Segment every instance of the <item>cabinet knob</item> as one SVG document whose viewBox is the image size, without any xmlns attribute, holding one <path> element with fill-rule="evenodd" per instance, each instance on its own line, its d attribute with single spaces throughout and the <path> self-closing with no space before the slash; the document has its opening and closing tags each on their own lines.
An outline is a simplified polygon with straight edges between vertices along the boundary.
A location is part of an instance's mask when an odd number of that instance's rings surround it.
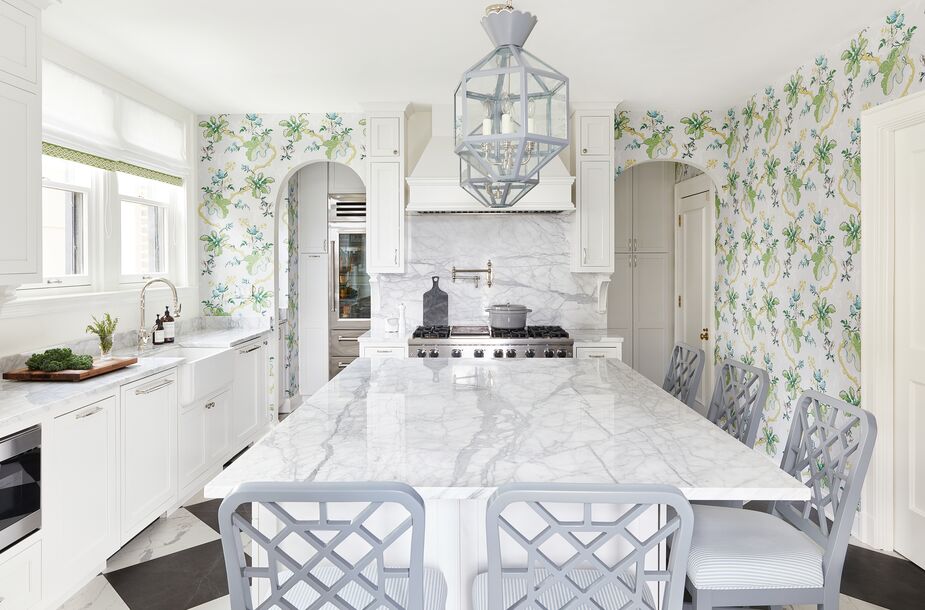
<svg viewBox="0 0 925 610">
<path fill-rule="evenodd" d="M 400 155 L 399 154 L 398 148 L 393 150 L 393 155 L 396 156 Z"/>
<path fill-rule="evenodd" d="M 583 148 L 582 151 L 583 154 L 587 154 L 588 153 L 588 149 L 587 148 Z"/>
<path fill-rule="evenodd" d="M 205 409 L 211 409 L 215 407 L 215 403 L 214 401 L 210 401 L 205 405 Z"/>
</svg>

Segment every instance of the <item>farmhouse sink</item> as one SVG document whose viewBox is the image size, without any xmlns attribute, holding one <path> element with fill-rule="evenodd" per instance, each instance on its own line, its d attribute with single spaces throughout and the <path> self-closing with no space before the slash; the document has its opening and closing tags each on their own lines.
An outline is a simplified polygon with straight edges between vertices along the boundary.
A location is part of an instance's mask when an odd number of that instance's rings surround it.
<svg viewBox="0 0 925 610">
<path fill-rule="evenodd" d="M 234 350 L 226 348 L 207 348 L 178 346 L 157 352 L 157 357 L 183 358 L 183 362 L 178 367 L 179 400 L 181 404 L 189 404 L 221 389 L 232 383 L 234 367 Z"/>
</svg>

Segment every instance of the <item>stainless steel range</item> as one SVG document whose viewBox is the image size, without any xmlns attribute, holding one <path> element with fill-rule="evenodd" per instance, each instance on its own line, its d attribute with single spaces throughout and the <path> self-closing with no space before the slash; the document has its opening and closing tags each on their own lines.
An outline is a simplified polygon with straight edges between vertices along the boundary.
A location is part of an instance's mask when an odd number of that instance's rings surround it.
<svg viewBox="0 0 925 610">
<path fill-rule="evenodd" d="M 409 357 L 430 358 L 571 358 L 573 354 L 573 341 L 565 330 L 558 326 L 528 326 L 522 329 L 495 329 L 488 326 L 423 326 L 417 328 L 409 342 Z"/>
</svg>

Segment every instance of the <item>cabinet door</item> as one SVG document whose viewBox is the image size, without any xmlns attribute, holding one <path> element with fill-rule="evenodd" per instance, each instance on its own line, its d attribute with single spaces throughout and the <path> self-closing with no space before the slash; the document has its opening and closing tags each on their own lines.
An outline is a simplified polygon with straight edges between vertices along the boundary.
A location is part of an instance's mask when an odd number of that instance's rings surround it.
<svg viewBox="0 0 925 610">
<path fill-rule="evenodd" d="M 42 540 L 36 540 L 27 546 L 21 544 L 4 551 L 5 556 L 0 562 L 0 610 L 30 610 L 39 606 L 42 596 Z"/>
<path fill-rule="evenodd" d="M 225 457 L 228 453 L 230 445 L 230 427 L 231 393 L 226 391 L 205 402 L 203 409 L 205 416 L 205 429 L 206 461 L 208 465 L 214 465 L 223 462 Z"/>
<path fill-rule="evenodd" d="M 41 281 L 40 251 L 41 125 L 41 108 L 38 96 L 0 81 L 0 140 L 4 143 L 0 151 L 0 182 L 3 186 L 3 195 L 0 199 L 0 216 L 3 220 L 3 238 L 0 242 L 0 284 L 14 285 Z"/>
<path fill-rule="evenodd" d="M 233 389 L 232 432 L 233 451 L 237 451 L 246 446 L 263 427 L 267 420 L 268 397 L 266 389 L 267 363 L 266 359 L 267 347 L 263 339 L 241 346 L 235 355 L 235 379 Z"/>
<path fill-rule="evenodd" d="M 673 251 L 674 229 L 674 163 L 662 162 L 642 164 L 633 168 L 633 235 L 637 252 L 660 252 L 669 253 Z"/>
<path fill-rule="evenodd" d="M 298 222 L 299 240 L 299 251 L 305 253 L 328 253 L 328 186 L 327 163 L 314 163 L 300 170 L 298 176 L 299 181 L 298 190 L 299 200 L 298 204 L 299 214 Z"/>
<path fill-rule="evenodd" d="M 354 170 L 347 166 L 340 163 L 333 162 L 327 164 L 328 172 L 328 186 L 329 193 L 344 194 L 361 194 L 365 193 L 365 186 L 361 177 Z"/>
<path fill-rule="evenodd" d="M 633 179 L 635 168 L 629 168 L 616 178 L 614 198 L 614 248 L 616 252 L 631 252 L 633 248 Z"/>
<path fill-rule="evenodd" d="M 398 159 L 402 154 L 400 118 L 396 116 L 380 117 L 373 116 L 368 119 L 368 156 L 372 158 L 383 157 Z"/>
<path fill-rule="evenodd" d="M 188 487 L 209 469 L 219 466 L 227 456 L 229 448 L 230 420 L 230 392 L 226 391 L 216 396 L 181 409 L 179 416 L 178 437 L 178 482 L 182 497 L 197 490 Z"/>
<path fill-rule="evenodd" d="M 578 265 L 579 270 L 607 272 L 613 269 L 612 265 L 614 250 L 612 239 L 613 221 L 611 200 L 614 189 L 614 185 L 610 161 L 581 161 L 580 166 L 578 190 L 578 219 L 580 230 Z"/>
<path fill-rule="evenodd" d="M 606 115 L 589 115 L 580 117 L 579 124 L 580 154 L 584 156 L 609 156 L 614 146 L 613 133 L 613 117 Z"/>
<path fill-rule="evenodd" d="M 634 366 L 633 355 L 633 266 L 633 254 L 616 254 L 614 270 L 608 290 L 607 305 L 607 327 L 615 330 L 624 337 L 622 349 L 622 358 L 625 363 L 632 367 Z"/>
<path fill-rule="evenodd" d="M 367 208 L 368 253 L 367 267 L 368 273 L 401 273 L 404 269 L 404 212 L 402 204 L 402 195 L 403 189 L 400 162 L 373 162 L 368 165 L 369 185 Z"/>
<path fill-rule="evenodd" d="M 117 402 L 114 396 L 57 417 L 53 420 L 45 481 L 49 501 L 45 511 L 45 525 L 52 551 L 48 561 L 54 579 L 48 580 L 64 588 L 86 576 L 86 571 L 94 569 L 120 547 L 117 498 Z"/>
<path fill-rule="evenodd" d="M 175 503 L 177 494 L 177 397 L 176 372 L 167 373 L 122 387 L 122 478 L 122 542 L 129 540 Z"/>
<path fill-rule="evenodd" d="M 657 384 L 662 384 L 667 367 L 674 336 L 672 300 L 673 296 L 673 260 L 670 254 L 644 254 L 634 255 L 637 261 L 634 269 L 633 290 L 635 298 L 633 317 L 633 335 L 635 352 L 632 366 L 640 373 Z"/>
<path fill-rule="evenodd" d="M 6 0 L 0 0 L 0 79 L 22 87 L 34 90 L 38 83 L 38 41 L 39 21 L 37 16 L 25 11 Z M 10 80 L 9 75 L 15 78 Z"/>
</svg>

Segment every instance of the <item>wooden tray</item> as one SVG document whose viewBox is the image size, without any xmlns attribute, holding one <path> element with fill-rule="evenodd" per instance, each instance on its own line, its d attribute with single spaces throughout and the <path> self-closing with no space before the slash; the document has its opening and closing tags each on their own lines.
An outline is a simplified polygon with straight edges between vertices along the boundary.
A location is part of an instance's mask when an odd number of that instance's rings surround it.
<svg viewBox="0 0 925 610">
<path fill-rule="evenodd" d="M 64 370 L 55 372 L 33 371 L 25 368 L 3 373 L 2 379 L 22 381 L 62 381 L 77 382 L 115 371 L 126 367 L 137 362 L 137 357 L 115 358 L 104 361 L 95 360 L 91 369 L 85 370 Z"/>
</svg>

